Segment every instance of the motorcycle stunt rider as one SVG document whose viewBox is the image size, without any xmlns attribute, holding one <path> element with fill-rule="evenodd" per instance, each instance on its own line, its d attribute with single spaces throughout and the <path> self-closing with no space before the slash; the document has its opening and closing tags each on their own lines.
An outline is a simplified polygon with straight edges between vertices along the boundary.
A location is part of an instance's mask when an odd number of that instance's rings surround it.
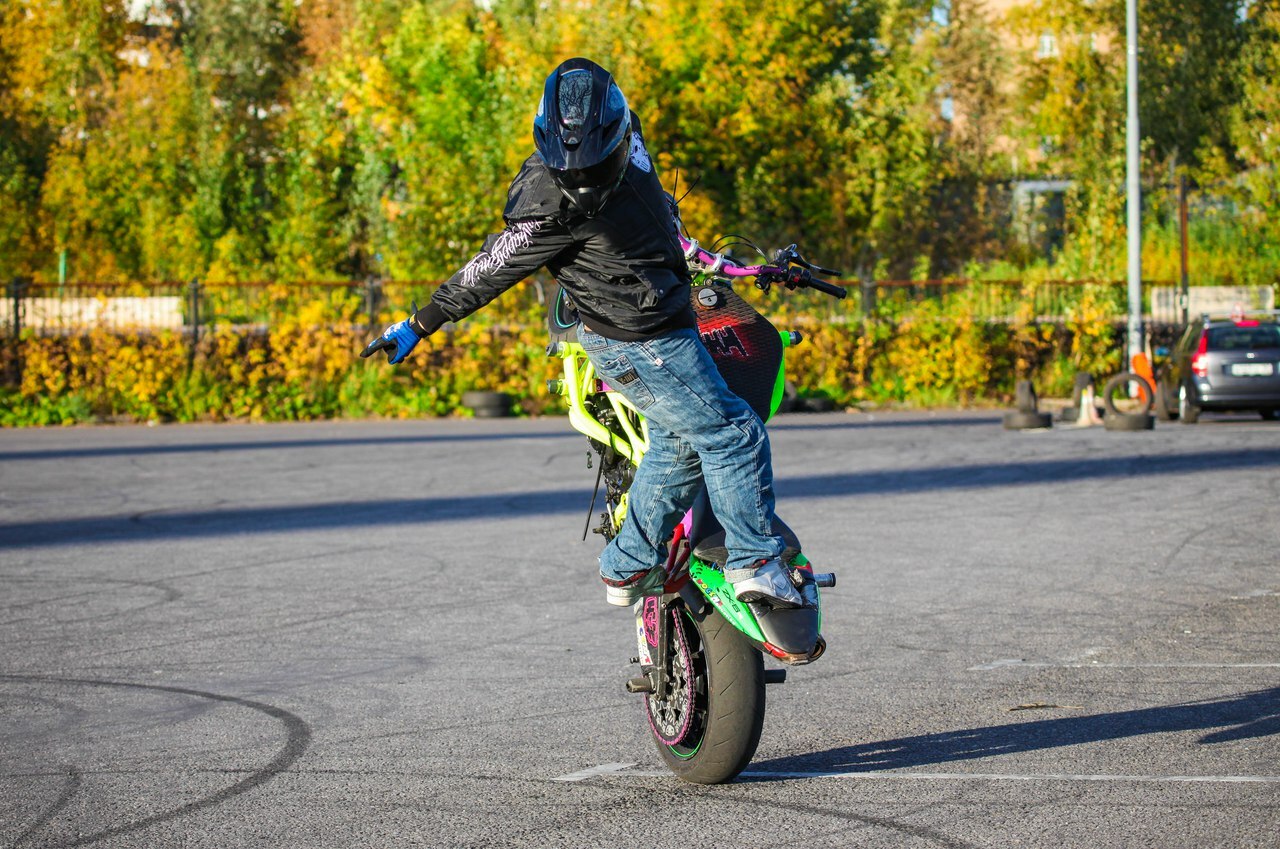
<svg viewBox="0 0 1280 849">
<path fill-rule="evenodd" d="M 543 266 L 562 286 L 579 315 L 578 339 L 601 378 L 638 408 L 648 420 L 650 444 L 631 484 L 626 521 L 599 559 L 608 602 L 627 607 L 643 596 L 662 593 L 667 540 L 705 482 L 714 514 L 725 530 L 729 560 L 724 569 L 738 599 L 785 607 L 801 607 L 802 599 L 780 559 L 784 541 L 773 533 L 774 499 L 769 442 L 762 422 L 746 402 L 730 391 L 699 337 L 690 298 L 691 280 L 670 207 L 644 143 L 639 122 L 610 73 L 587 59 L 563 61 L 548 77 L 534 121 L 535 153 L 528 158 L 510 186 L 504 214 L 505 230 L 486 239 L 484 248 L 438 289 L 427 306 L 388 328 L 362 351 L 363 358 L 384 350 L 392 364 L 402 361 L 419 342 L 447 322 L 464 319 Z"/>
</svg>

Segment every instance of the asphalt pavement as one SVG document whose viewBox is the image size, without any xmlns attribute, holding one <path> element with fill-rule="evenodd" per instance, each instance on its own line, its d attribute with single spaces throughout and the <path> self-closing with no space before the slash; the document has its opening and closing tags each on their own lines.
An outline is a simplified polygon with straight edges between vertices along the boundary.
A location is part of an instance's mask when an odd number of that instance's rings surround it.
<svg viewBox="0 0 1280 849">
<path fill-rule="evenodd" d="M 718 847 L 1280 847 L 1280 424 L 1227 415 L 1135 433 L 1057 426 L 1047 431 L 1003 431 L 998 411 L 780 416 L 772 428 L 779 507 L 818 569 L 840 575 L 825 597 L 826 656 L 770 689 L 763 740 L 748 773 L 724 787 L 686 786 L 663 770 L 638 699 L 623 690 L 634 640 L 628 612 L 608 607 L 595 572 L 599 537 L 582 538 L 595 472 L 586 468 L 586 441 L 560 419 L 67 428 L 0 432 L 0 847 Z"/>
</svg>

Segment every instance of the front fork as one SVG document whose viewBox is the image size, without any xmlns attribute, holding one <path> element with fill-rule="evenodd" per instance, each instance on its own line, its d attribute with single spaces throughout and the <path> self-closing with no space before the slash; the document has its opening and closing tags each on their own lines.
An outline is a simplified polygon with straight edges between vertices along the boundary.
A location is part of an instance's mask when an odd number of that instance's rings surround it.
<svg viewBox="0 0 1280 849">
<path fill-rule="evenodd" d="M 628 680 L 625 688 L 632 693 L 650 693 L 660 700 L 666 698 L 669 687 L 666 665 L 671 638 L 670 617 L 670 602 L 664 603 L 667 598 L 674 600 L 675 596 L 645 596 L 635 606 L 637 654 L 631 661 L 640 665 L 642 676 Z"/>
</svg>

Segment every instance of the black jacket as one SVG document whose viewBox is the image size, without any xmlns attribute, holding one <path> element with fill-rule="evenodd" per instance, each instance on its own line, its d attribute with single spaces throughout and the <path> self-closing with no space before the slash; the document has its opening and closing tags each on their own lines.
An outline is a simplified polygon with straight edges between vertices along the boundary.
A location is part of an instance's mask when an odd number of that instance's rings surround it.
<svg viewBox="0 0 1280 849">
<path fill-rule="evenodd" d="M 487 239 L 482 250 L 437 290 L 429 304 L 415 314 L 410 322 L 421 335 L 428 335 L 448 320 L 456 321 L 470 315 L 540 268 L 546 267 L 567 292 L 585 324 L 599 334 L 624 341 L 649 338 L 675 328 L 697 325 L 690 303 L 690 278 L 671 212 L 633 114 L 632 156 L 622 183 L 595 218 L 587 218 L 572 207 L 553 182 L 544 163 L 536 153 L 527 160 L 511 184 L 504 213 L 506 230 Z"/>
</svg>

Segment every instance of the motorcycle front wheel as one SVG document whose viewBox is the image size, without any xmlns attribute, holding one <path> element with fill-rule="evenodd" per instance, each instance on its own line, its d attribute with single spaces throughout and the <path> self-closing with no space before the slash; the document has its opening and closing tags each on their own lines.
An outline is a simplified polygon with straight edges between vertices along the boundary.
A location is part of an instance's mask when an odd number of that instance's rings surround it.
<svg viewBox="0 0 1280 849">
<path fill-rule="evenodd" d="M 671 637 L 664 662 L 670 685 L 665 698 L 646 695 L 646 711 L 655 742 L 667 767 L 683 781 L 700 784 L 717 784 L 731 780 L 746 768 L 755 752 L 762 732 L 765 704 L 765 687 L 762 655 L 709 604 L 696 613 L 680 602 L 667 609 Z"/>
</svg>

